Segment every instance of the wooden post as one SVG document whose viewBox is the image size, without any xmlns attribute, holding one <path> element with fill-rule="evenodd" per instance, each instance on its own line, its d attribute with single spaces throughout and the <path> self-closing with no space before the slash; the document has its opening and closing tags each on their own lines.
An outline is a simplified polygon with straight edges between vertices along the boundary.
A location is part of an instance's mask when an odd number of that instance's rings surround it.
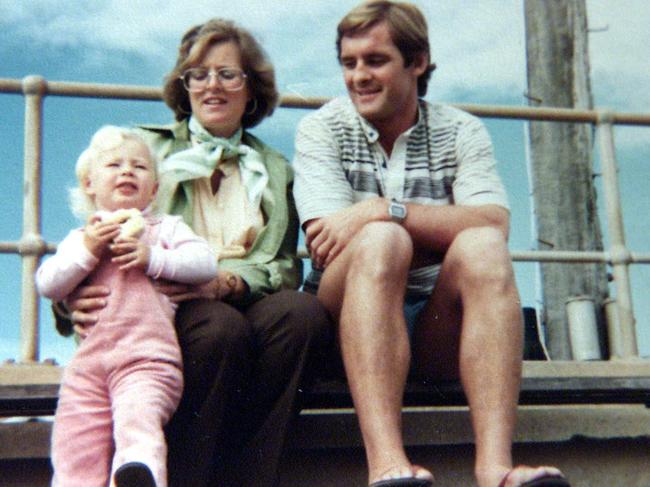
<svg viewBox="0 0 650 487">
<path fill-rule="evenodd" d="M 532 163 L 533 198 L 537 237 L 537 248 L 541 250 L 603 250 L 602 237 L 597 213 L 592 164 L 593 127 L 588 124 L 541 122 L 531 122 L 530 127 L 530 151 Z M 525 8 L 528 92 L 530 103 L 537 106 L 589 109 L 593 106 L 589 75 L 587 20 L 585 0 L 525 0 Z M 603 314 L 600 306 L 607 295 L 607 275 L 605 264 L 572 264 L 542 263 L 540 267 L 544 305 L 542 318 L 546 326 L 547 345 L 552 359 L 570 359 L 571 355 L 565 306 L 566 299 L 573 296 L 584 295 L 592 297 L 596 305 L 601 338 L 603 343 Z"/>
</svg>

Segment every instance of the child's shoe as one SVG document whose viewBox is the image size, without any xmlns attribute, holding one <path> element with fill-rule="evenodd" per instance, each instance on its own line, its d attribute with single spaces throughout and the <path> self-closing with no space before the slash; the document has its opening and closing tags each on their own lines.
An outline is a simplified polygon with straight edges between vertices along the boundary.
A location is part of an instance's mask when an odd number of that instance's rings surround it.
<svg viewBox="0 0 650 487">
<path fill-rule="evenodd" d="M 148 466 L 140 462 L 129 462 L 119 467 L 116 471 L 114 477 L 116 487 L 157 487 L 152 473 Z"/>
</svg>

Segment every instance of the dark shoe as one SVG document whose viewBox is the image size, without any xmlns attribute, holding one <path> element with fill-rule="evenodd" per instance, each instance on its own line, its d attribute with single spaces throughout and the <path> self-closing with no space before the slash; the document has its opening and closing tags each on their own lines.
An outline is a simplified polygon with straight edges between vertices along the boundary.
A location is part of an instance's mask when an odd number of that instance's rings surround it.
<svg viewBox="0 0 650 487">
<path fill-rule="evenodd" d="M 525 483 L 520 487 L 571 487 L 568 481 L 562 477 L 551 475 L 547 475 L 545 476 Z"/>
<path fill-rule="evenodd" d="M 124 464 L 117 469 L 114 476 L 116 487 L 157 487 L 152 473 L 148 466 L 140 462 L 130 462 L 125 464 Z"/>
<path fill-rule="evenodd" d="M 420 479 L 413 477 L 406 477 L 404 478 L 400 478 L 383 480 L 372 483 L 369 487 L 430 487 L 433 485 L 431 480 L 425 479 Z"/>
<path fill-rule="evenodd" d="M 532 480 L 523 483 L 518 487 L 571 487 L 570 483 L 563 477 L 558 475 L 547 474 Z M 500 483 L 498 487 L 504 487 L 511 473 L 519 467 L 516 467 L 509 472 L 503 479 Z"/>
</svg>

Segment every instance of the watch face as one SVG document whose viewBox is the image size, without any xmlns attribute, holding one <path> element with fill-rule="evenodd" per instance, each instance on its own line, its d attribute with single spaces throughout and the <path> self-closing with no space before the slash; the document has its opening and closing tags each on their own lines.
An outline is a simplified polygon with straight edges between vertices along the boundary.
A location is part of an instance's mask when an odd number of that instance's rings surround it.
<svg viewBox="0 0 650 487">
<path fill-rule="evenodd" d="M 406 207 L 402 204 L 396 202 L 392 202 L 389 207 L 389 212 L 392 219 L 396 221 L 403 221 L 406 216 Z"/>
</svg>

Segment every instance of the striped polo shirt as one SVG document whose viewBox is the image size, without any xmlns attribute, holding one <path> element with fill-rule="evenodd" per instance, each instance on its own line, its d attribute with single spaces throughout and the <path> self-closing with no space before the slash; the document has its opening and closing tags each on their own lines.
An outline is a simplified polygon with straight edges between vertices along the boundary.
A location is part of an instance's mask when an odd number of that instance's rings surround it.
<svg viewBox="0 0 650 487">
<path fill-rule="evenodd" d="M 294 194 L 301 223 L 316 218 L 324 217 L 364 199 L 379 196 L 405 202 L 432 205 L 478 205 L 493 204 L 509 208 L 506 194 L 501 180 L 497 173 L 491 140 L 482 122 L 477 117 L 447 105 L 429 103 L 420 99 L 417 123 L 397 139 L 391 154 L 386 154 L 378 141 L 379 133 L 374 127 L 359 115 L 348 97 L 340 97 L 332 100 L 316 111 L 306 116 L 298 125 L 293 165 L 295 172 Z M 440 264 L 410 271 L 407 289 L 410 294 L 429 294 L 434 286 Z"/>
</svg>

